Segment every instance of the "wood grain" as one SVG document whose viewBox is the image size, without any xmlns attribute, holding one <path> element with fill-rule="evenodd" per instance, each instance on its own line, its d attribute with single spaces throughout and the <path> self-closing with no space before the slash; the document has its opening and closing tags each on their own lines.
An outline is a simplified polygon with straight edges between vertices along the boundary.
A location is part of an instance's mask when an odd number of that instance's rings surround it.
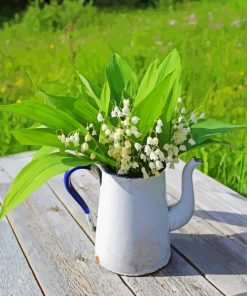
<svg viewBox="0 0 247 296">
<path fill-rule="evenodd" d="M 123 279 L 137 295 L 149 296 L 154 295 L 160 296 L 165 295 L 222 295 L 211 285 L 187 262 L 175 251 L 173 251 L 173 256 L 168 266 L 164 268 L 159 272 L 149 276 L 135 277 L 122 277 Z M 89 228 L 83 213 L 79 206 L 77 205 L 66 191 L 62 185 L 61 187 L 63 175 L 59 175 L 48 182 L 48 183 L 54 192 L 65 206 L 71 213 L 78 223 L 88 234 L 93 241 L 94 239 L 94 235 Z M 74 176 L 74 184 L 76 188 L 84 198 L 87 203 L 91 205 L 91 210 L 96 221 L 96 207 L 93 206 L 98 204 L 99 181 L 87 171 L 82 171 Z"/>
<path fill-rule="evenodd" d="M 193 176 L 195 196 L 195 215 L 201 217 L 220 231 L 229 237 L 230 237 L 236 241 L 236 243 L 242 243 L 245 247 L 247 243 L 247 200 L 237 193 L 197 170 L 196 169 Z M 168 192 L 170 193 L 178 200 L 180 196 L 181 180 L 181 176 L 184 163 L 180 162 L 175 170 L 167 169 L 166 175 L 168 187 Z"/>
<path fill-rule="evenodd" d="M 10 296 L 8 295 L 21 296 L 25 295 L 28 296 L 36 296 L 43 295 L 35 279 L 22 251 L 10 226 L 6 218 L 4 218 L 0 225 L 0 295 L 3 296 Z M 0 170 L 0 183 L 5 184 L 10 181 L 9 177 Z M 0 191 L 0 204 L 1 202 L 1 197 L 7 192 L 1 188 Z"/>
<path fill-rule="evenodd" d="M 46 295 L 58 296 L 67 295 L 86 295 L 90 296 L 95 295 L 134 295 L 126 286 L 118 276 L 107 271 L 102 268 L 95 262 L 93 245 L 86 235 L 46 185 L 34 193 L 26 202 L 19 206 L 8 215 L 11 224 L 27 258 L 42 289 Z M 13 177 L 14 173 L 12 164 L 10 171 L 5 165 L 4 169 Z M 15 158 L 15 164 L 16 172 L 19 170 L 18 163 Z M 0 191 L 7 186 L 0 184 Z"/>
<path fill-rule="evenodd" d="M 136 295 L 217 295 L 221 294 L 210 283 L 210 282 L 226 295 L 243 295 L 247 292 L 246 265 L 246 200 L 230 189 L 197 171 L 194 175 L 196 201 L 196 209 L 194 217 L 187 225 L 172 234 L 172 243 L 174 247 L 173 257 L 169 265 L 153 275 L 141 277 L 122 277 L 125 285 L 119 279 L 119 286 L 126 288 L 127 284 Z M 78 235 L 80 243 L 76 244 L 76 251 L 82 241 L 87 245 L 86 249 L 93 254 L 93 247 L 86 236 L 80 230 L 79 226 L 85 231 L 90 239 L 94 242 L 94 235 L 88 227 L 85 217 L 82 211 L 64 189 L 62 183 L 62 176 L 60 175 L 49 181 L 50 190 L 45 186 L 31 197 L 28 202 L 17 209 L 10 216 L 11 223 L 22 238 L 24 246 L 26 245 L 25 236 L 30 237 L 30 246 L 36 238 L 35 246 L 40 244 L 40 238 L 37 233 L 43 232 L 47 245 L 52 246 L 58 244 L 67 245 L 68 235 L 65 240 L 62 233 L 66 229 L 67 223 L 61 230 L 60 225 L 64 225 L 64 221 L 70 221 L 69 225 L 73 229 L 72 242 Z M 93 215 L 96 222 L 98 200 L 99 184 L 96 178 L 87 172 L 78 172 L 75 177 L 75 185 L 81 194 L 84 194 L 85 198 L 92 210 Z M 167 180 L 169 195 L 169 200 L 173 203 L 177 201 L 180 195 L 181 173 L 183 165 L 181 161 L 177 170 L 167 170 Z M 52 270 L 56 277 L 58 273 L 57 268 L 53 269 L 56 261 L 63 255 L 66 259 L 60 261 L 70 270 L 61 281 L 65 281 L 65 277 L 70 277 L 73 269 L 67 262 L 71 260 L 69 246 L 60 254 L 55 246 L 55 253 L 47 251 L 41 243 L 41 254 L 49 257 L 48 262 L 52 261 L 52 266 L 45 271 Z M 25 165 L 31 154 L 27 153 L 0 159 L 0 166 L 5 169 L 11 177 L 15 176 L 18 170 Z M 31 226 L 22 227 L 18 224 L 20 211 L 34 223 L 32 233 L 36 230 L 37 234 L 27 234 Z M 41 279 L 41 274 L 37 258 L 29 255 L 30 264 L 36 268 L 37 276 L 42 286 L 48 279 Z M 42 195 L 52 196 L 49 200 L 51 212 L 59 213 L 59 219 L 52 219 L 47 213 L 49 211 Z M 82 275 L 75 264 L 75 269 L 79 274 L 76 283 Z M 95 293 L 99 293 L 99 283 L 94 288 Z M 96 274 L 87 280 L 92 283 Z M 197 268 L 205 277 L 204 279 L 193 266 Z M 55 193 L 58 198 L 58 201 L 51 192 L 50 189 Z M 111 295 L 104 291 L 99 295 Z M 68 215 L 67 210 L 72 215 L 73 219 Z M 55 291 L 48 285 L 50 290 L 46 291 Z M 75 227 L 74 219 L 78 223 Z M 26 250 L 30 252 L 30 247 Z M 185 259 L 181 258 L 180 253 Z M 79 292 L 75 289 L 75 293 Z"/>
</svg>

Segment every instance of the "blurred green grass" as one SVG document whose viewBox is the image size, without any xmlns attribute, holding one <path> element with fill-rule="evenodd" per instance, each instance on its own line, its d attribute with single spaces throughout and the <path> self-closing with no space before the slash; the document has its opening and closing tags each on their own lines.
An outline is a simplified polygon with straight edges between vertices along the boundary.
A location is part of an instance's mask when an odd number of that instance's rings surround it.
<svg viewBox="0 0 247 296">
<path fill-rule="evenodd" d="M 216 118 L 233 123 L 247 123 L 246 92 L 247 79 L 246 74 L 246 4 L 244 0 L 228 1 L 210 1 L 188 2 L 177 6 L 176 10 L 161 5 L 155 9 L 97 9 L 91 6 L 82 7 L 77 1 L 64 1 L 63 5 L 52 4 L 40 9 L 34 3 L 21 15 L 17 15 L 0 29 L 0 104 L 17 102 L 29 99 L 40 99 L 38 88 L 41 87 L 49 92 L 77 95 L 77 81 L 74 73 L 75 68 L 100 85 L 104 79 L 104 65 L 114 51 L 124 56 L 140 76 L 149 62 L 156 56 L 163 58 L 172 48 L 177 48 L 181 56 L 183 67 L 183 93 L 188 111 L 198 106 L 204 106 L 206 116 Z M 247 162 L 246 149 L 237 150 L 233 147 L 210 146 L 193 153 L 206 159 L 206 164 L 202 167 L 202 171 L 241 193 L 247 196 Z M 4 155 L 30 149 L 34 147 L 21 147 L 10 134 L 11 129 L 30 125 L 31 121 L 4 113 L 0 118 L 0 155 Z M 233 143 L 240 146 L 247 143 L 246 131 L 237 131 L 227 137 Z M 186 159 L 191 156 L 187 154 L 182 158 Z"/>
</svg>

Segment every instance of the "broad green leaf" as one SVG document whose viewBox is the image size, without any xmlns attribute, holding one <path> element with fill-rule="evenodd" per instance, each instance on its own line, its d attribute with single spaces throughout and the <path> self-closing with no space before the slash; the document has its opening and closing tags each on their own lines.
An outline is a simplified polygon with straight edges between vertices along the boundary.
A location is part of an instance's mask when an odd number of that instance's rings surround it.
<svg viewBox="0 0 247 296">
<path fill-rule="evenodd" d="M 173 76 L 170 74 L 160 83 L 144 98 L 133 108 L 133 114 L 141 118 L 139 125 L 139 128 L 142 134 L 143 139 L 153 126 L 155 122 L 161 115 L 169 97 L 174 81 Z"/>
<path fill-rule="evenodd" d="M 217 120 L 213 119 L 204 119 L 206 120 L 201 120 L 197 123 L 192 125 L 191 127 L 191 131 L 193 139 L 199 144 L 204 142 L 206 139 L 215 137 L 216 136 L 220 135 L 227 132 L 231 130 L 242 128 L 247 128 L 247 125 L 234 125 L 227 123 L 221 122 Z"/>
<path fill-rule="evenodd" d="M 118 54 L 114 54 L 110 61 L 109 62 L 106 67 L 106 76 L 109 84 L 111 96 L 111 98 L 119 104 L 121 100 L 124 89 L 130 96 L 134 97 L 136 94 L 138 87 L 138 79 L 136 74 L 130 67 L 125 60 L 122 59 Z"/>
<path fill-rule="evenodd" d="M 205 145 L 216 144 L 226 145 L 228 146 L 233 145 L 229 142 L 219 138 L 215 138 L 209 139 L 210 138 L 206 138 L 200 143 L 196 142 L 196 144 L 192 146 L 193 145 L 188 144 L 186 145 L 187 151 L 188 149 L 190 153 L 191 151 L 207 146 Z M 241 148 L 239 147 L 233 146 L 236 148 Z"/>
<path fill-rule="evenodd" d="M 136 104 L 146 96 L 150 93 L 155 86 L 157 81 L 158 73 L 157 69 L 158 65 L 158 60 L 156 57 L 154 60 L 149 66 L 142 80 L 137 93 L 135 100 L 135 104 Z"/>
<path fill-rule="evenodd" d="M 74 111 L 74 103 L 80 99 L 68 96 L 62 96 L 49 93 L 41 89 L 40 88 L 40 93 L 41 93 L 44 99 L 46 105 L 53 107 L 62 111 L 64 111 L 73 117 L 75 117 L 77 120 L 78 118 L 74 115 L 76 115 Z"/>
<path fill-rule="evenodd" d="M 4 105 L 0 105 L 0 111 L 5 111 L 10 112 L 21 115 L 27 117 L 48 127 L 58 129 L 62 129 L 66 133 L 79 129 L 86 135 L 87 131 L 83 125 L 78 121 L 70 115 L 65 112 L 43 104 L 33 101 L 26 101 L 20 104 Z"/>
<path fill-rule="evenodd" d="M 23 145 L 30 145 L 47 146 L 51 146 L 60 148 L 64 148 L 64 144 L 61 143 L 58 139 L 55 129 L 45 128 L 32 128 L 28 129 L 21 129 L 12 131 L 12 133 L 17 140 Z"/>
<path fill-rule="evenodd" d="M 177 99 L 181 96 L 181 74 L 182 70 L 180 58 L 176 50 L 173 50 L 168 56 L 161 64 L 158 71 L 158 82 L 156 83 L 161 83 L 168 74 L 172 76 L 170 87 L 171 87 L 171 91 L 164 107 L 163 114 L 162 112 L 161 118 L 164 123 L 164 127 L 160 139 L 161 145 L 169 141 L 172 126 L 171 122 L 174 117 L 175 109 L 177 103 Z"/>
<path fill-rule="evenodd" d="M 40 92 L 43 96 L 46 104 L 50 106 L 54 107 L 58 109 L 63 110 L 65 109 L 69 111 L 72 109 L 73 109 L 74 103 L 79 99 L 77 98 L 76 98 L 68 96 L 62 96 L 49 93 L 41 89 L 40 88 Z"/>
<path fill-rule="evenodd" d="M 28 165 L 24 167 L 14 180 L 7 194 L 4 199 L 3 206 L 0 213 L 0 220 L 12 209 L 21 203 L 33 192 L 44 184 L 48 180 L 54 176 L 64 172 L 70 168 L 79 165 L 88 165 L 92 163 L 92 161 L 87 159 L 78 158 L 74 156 L 68 156 L 57 154 L 52 154 L 40 159 L 36 159 L 31 161 Z"/>
<path fill-rule="evenodd" d="M 42 147 L 38 150 L 36 152 L 33 156 L 32 160 L 39 159 L 44 157 L 48 155 L 56 152 L 56 153 L 60 151 L 58 150 L 60 149 L 49 146 L 44 146 Z"/>
<path fill-rule="evenodd" d="M 94 99 L 96 103 L 101 110 L 102 107 L 101 102 L 99 98 L 100 94 L 100 92 L 99 88 L 94 85 L 88 81 L 85 77 L 78 72 L 77 71 L 78 76 L 87 95 Z"/>
<path fill-rule="evenodd" d="M 101 98 L 99 99 L 101 99 L 102 107 L 101 111 L 102 111 L 106 114 L 108 114 L 108 110 L 110 101 L 110 88 L 108 83 L 107 80 L 104 84 L 101 94 Z"/>
<path fill-rule="evenodd" d="M 174 49 L 163 61 L 158 68 L 157 80 L 157 84 L 161 82 L 164 79 L 170 74 L 181 67 L 181 63 L 179 55 L 176 49 Z"/>
<path fill-rule="evenodd" d="M 85 100 L 85 101 L 78 100 L 74 105 L 74 112 L 79 116 L 80 120 L 85 125 L 88 123 L 93 123 L 96 129 L 97 131 L 99 127 L 99 124 L 97 120 L 97 116 L 99 112 L 98 109 L 97 109 L 89 102 Z"/>
</svg>

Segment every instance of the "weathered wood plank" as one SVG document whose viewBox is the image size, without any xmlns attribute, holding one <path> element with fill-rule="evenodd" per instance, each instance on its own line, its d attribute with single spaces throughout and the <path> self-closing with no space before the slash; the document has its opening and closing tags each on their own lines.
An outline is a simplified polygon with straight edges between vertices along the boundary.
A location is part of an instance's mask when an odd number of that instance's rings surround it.
<svg viewBox="0 0 247 296">
<path fill-rule="evenodd" d="M 245 245 L 247 244 L 247 238 L 246 234 L 247 226 L 247 200 L 237 193 L 197 170 L 195 170 L 193 178 L 194 182 L 195 198 L 196 205 L 195 206 L 195 215 L 200 217 L 206 220 L 216 228 L 233 239 Z M 166 175 L 168 187 L 168 192 L 172 194 L 177 200 L 180 196 L 181 180 L 181 176 L 184 163 L 180 162 L 175 170 L 167 169 L 167 173 Z"/>
<path fill-rule="evenodd" d="M 172 243 L 176 248 L 180 252 L 196 265 L 211 282 L 227 295 L 234 295 L 243 293 L 247 293 L 247 247 L 245 242 L 247 233 L 246 222 L 247 213 L 246 208 L 247 203 L 245 199 L 228 188 L 209 177 L 196 170 L 194 174 L 194 182 L 196 201 L 196 208 L 194 216 L 189 223 L 179 230 L 172 234 Z M 179 199 L 180 193 L 178 191 L 181 185 L 181 174 L 183 166 L 180 162 L 177 173 L 175 170 L 167 170 L 167 177 L 168 191 L 174 195 L 169 197 L 174 203 Z"/>
<path fill-rule="evenodd" d="M 174 295 L 174 291 L 180 291 L 178 295 L 220 295 L 220 293 L 212 286 L 193 268 L 175 252 L 174 252 L 172 261 L 169 266 L 170 270 L 161 271 L 154 276 L 141 277 L 133 278 L 123 277 L 123 279 L 137 295 Z M 49 182 L 53 191 L 58 195 L 60 199 L 81 226 L 85 229 L 93 241 L 94 235 L 88 228 L 83 212 L 65 191 L 62 185 L 62 176 L 59 176 L 58 183 L 56 178 Z M 86 191 L 88 190 L 87 194 L 91 198 L 86 198 L 91 207 L 93 213 L 96 217 L 96 210 L 98 201 L 97 192 L 98 185 L 96 179 L 89 174 L 83 174 L 84 178 L 81 185 Z M 1 164 L 5 163 L 5 167 L 7 166 L 8 173 L 13 176 L 16 172 L 16 164 L 18 167 L 18 157 L 13 160 L 10 157 L 7 162 L 0 162 Z M 88 187 L 86 184 L 91 185 L 93 181 L 93 186 Z M 101 295 L 104 295 L 103 291 Z M 39 194 L 37 193 L 33 195 Z"/>
<path fill-rule="evenodd" d="M 189 264 L 175 251 L 173 251 L 173 256 L 171 261 L 168 266 L 164 268 L 159 272 L 149 276 L 135 277 L 122 277 L 125 281 L 137 295 L 143 296 L 156 295 L 211 295 L 209 294 L 217 295 L 221 294 L 212 286 Z M 65 190 L 62 184 L 63 175 L 59 175 L 48 182 L 48 183 L 52 189 L 57 195 L 60 200 L 71 213 L 77 221 L 80 226 L 86 231 L 92 240 L 94 240 L 94 235 L 88 226 L 86 220 L 82 211 Z M 98 202 L 99 181 L 87 171 L 75 174 L 74 184 L 82 196 L 84 196 L 86 202 L 91 205 L 91 210 L 96 220 L 96 206 Z"/>
<path fill-rule="evenodd" d="M 228 295 L 234 295 L 235 292 L 242 293 L 246 291 L 247 283 L 246 272 L 247 274 L 246 263 L 246 246 L 232 239 L 233 235 L 229 237 L 215 227 L 202 217 L 195 216 L 188 224 L 174 234 L 172 234 L 172 242 L 175 248 L 189 259 L 205 276 L 212 283 Z M 81 173 L 81 177 L 75 176 L 75 183 L 76 187 L 83 196 L 83 190 L 85 199 L 89 203 L 95 204 L 98 198 L 96 194 L 98 194 L 98 182 L 87 172 Z M 63 179 L 58 177 L 49 182 L 54 191 L 59 195 L 62 200 L 69 208 L 78 221 L 81 219 L 82 227 L 87 227 L 86 221 L 81 217 L 81 211 L 75 204 L 71 207 L 70 197 L 66 200 L 66 193 L 61 185 Z M 173 196 L 169 197 L 172 202 L 176 201 Z M 90 236 L 90 229 L 88 231 Z"/>
<path fill-rule="evenodd" d="M 38 190 L 28 200 L 13 211 L 8 216 L 11 224 L 37 279 L 45 295 L 86 295 L 90 296 L 95 295 L 134 295 L 126 286 L 118 276 L 107 271 L 102 268 L 95 262 L 93 245 L 78 225 L 51 191 L 47 185 Z M 7 166 L 3 168 L 12 176 L 14 176 L 14 171 L 10 172 Z M 15 158 L 15 173 L 19 170 L 18 163 Z M 0 192 L 1 192 L 6 185 L 0 185 Z"/>
<path fill-rule="evenodd" d="M 4 218 L 0 225 L 0 295 L 3 296 L 24 296 L 22 295 L 31 296 L 36 296 L 43 295 L 36 281 L 28 264 L 16 239 L 6 218 Z M 10 181 L 9 177 L 4 174 L 0 170 L 0 183 L 2 184 L 6 183 Z M 7 190 L 0 190 L 0 203 L 1 201 L 1 195 L 5 194 Z"/>
</svg>

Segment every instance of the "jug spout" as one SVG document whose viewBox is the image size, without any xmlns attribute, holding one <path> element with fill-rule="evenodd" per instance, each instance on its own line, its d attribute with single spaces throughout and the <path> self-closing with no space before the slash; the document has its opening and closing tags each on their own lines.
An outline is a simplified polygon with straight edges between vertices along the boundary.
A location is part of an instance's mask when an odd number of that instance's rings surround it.
<svg viewBox="0 0 247 296">
<path fill-rule="evenodd" d="M 169 211 L 168 215 L 169 219 L 169 229 L 170 231 L 175 230 L 181 227 L 187 223 L 191 218 L 193 214 L 194 210 L 194 194 L 192 178 L 192 174 L 196 166 L 197 166 L 203 163 L 203 160 L 199 159 L 200 158 L 193 157 L 185 166 L 183 170 L 182 177 L 182 191 L 180 200 L 174 205 L 170 207 L 169 206 Z"/>
</svg>

